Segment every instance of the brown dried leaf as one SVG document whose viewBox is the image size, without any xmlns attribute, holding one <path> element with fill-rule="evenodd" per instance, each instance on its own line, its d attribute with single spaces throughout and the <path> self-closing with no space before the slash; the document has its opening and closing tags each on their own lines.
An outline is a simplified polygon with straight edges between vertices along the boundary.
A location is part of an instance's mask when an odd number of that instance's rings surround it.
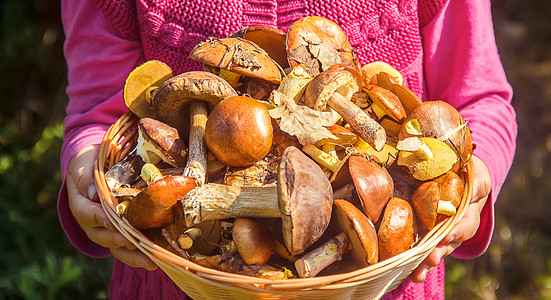
<svg viewBox="0 0 551 300">
<path fill-rule="evenodd" d="M 302 145 L 313 144 L 322 139 L 339 139 L 323 126 L 333 126 L 341 116 L 332 111 L 328 112 L 319 112 L 302 105 L 298 105 L 290 98 L 275 90 L 272 94 L 272 101 L 278 106 L 269 111 L 271 117 L 275 119 L 281 119 L 279 126 L 284 131 L 291 135 L 295 135 Z"/>
</svg>

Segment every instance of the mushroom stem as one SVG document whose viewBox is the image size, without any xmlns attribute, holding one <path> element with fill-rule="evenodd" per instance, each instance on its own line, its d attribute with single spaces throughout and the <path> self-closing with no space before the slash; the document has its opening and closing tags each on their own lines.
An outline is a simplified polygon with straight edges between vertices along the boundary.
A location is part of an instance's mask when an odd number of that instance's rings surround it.
<svg viewBox="0 0 551 300">
<path fill-rule="evenodd" d="M 377 151 L 381 150 L 386 142 L 386 133 L 383 127 L 369 116 L 368 114 L 355 104 L 336 92 L 328 99 L 327 104 L 337 112 L 351 127 L 355 133 L 356 133 Z"/>
<path fill-rule="evenodd" d="M 207 104 L 201 101 L 192 101 L 190 104 L 190 125 L 189 148 L 188 160 L 184 170 L 183 175 L 194 178 L 200 187 L 206 181 L 207 157 L 206 145 L 204 141 L 206 122 L 207 122 L 208 112 Z"/>
<path fill-rule="evenodd" d="M 198 239 L 202 236 L 202 231 L 198 228 L 194 227 L 196 228 L 190 228 L 188 229 L 182 234 L 178 237 L 177 241 L 181 248 L 185 250 L 190 249 L 193 245 L 194 241 Z"/>
<path fill-rule="evenodd" d="M 260 188 L 250 187 L 229 186 L 220 184 L 210 183 L 194 189 L 184 197 L 182 202 L 185 222 L 187 227 L 206 221 L 241 217 L 262 218 L 280 218 L 281 214 L 278 203 L 278 196 L 277 187 L 264 187 Z"/>
<path fill-rule="evenodd" d="M 428 145 L 421 140 L 417 137 L 410 137 L 398 142 L 396 147 L 398 150 L 411 152 L 422 160 L 426 160 L 433 159 L 434 155 Z"/>
<path fill-rule="evenodd" d="M 119 215 L 124 215 L 128 206 L 130 203 L 129 199 L 128 200 L 122 201 L 118 204 L 117 204 L 115 208 L 115 212 Z"/>
<path fill-rule="evenodd" d="M 448 216 L 450 216 L 455 215 L 456 211 L 456 209 L 454 205 L 449 201 L 445 201 L 439 200 L 438 203 L 437 212 L 438 214 L 442 214 Z"/>
<path fill-rule="evenodd" d="M 300 278 L 307 278 L 314 277 L 325 268 L 334 262 L 342 259 L 342 257 L 349 249 L 349 240 L 346 233 L 343 232 L 330 239 L 319 247 L 311 251 L 303 256 L 294 263 Z"/>
<path fill-rule="evenodd" d="M 160 179 L 164 177 L 160 170 L 153 164 L 151 163 L 147 163 L 142 166 L 140 175 L 143 180 L 149 185 Z"/>
<path fill-rule="evenodd" d="M 342 162 L 338 159 L 323 151 L 317 147 L 311 144 L 307 144 L 309 145 L 304 145 L 302 151 L 309 155 L 312 159 L 324 167 L 334 172 L 338 171 Z"/>
</svg>

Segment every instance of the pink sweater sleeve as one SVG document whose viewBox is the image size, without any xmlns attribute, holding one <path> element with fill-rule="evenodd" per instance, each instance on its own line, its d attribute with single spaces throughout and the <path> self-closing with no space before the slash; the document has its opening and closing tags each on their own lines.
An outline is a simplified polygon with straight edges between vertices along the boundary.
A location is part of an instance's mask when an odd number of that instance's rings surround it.
<svg viewBox="0 0 551 300">
<path fill-rule="evenodd" d="M 133 68 L 143 61 L 143 54 L 138 40 L 128 40 L 121 35 L 97 8 L 89 1 L 62 1 L 62 19 L 66 37 L 64 51 L 68 67 L 68 82 L 67 93 L 69 97 L 69 102 L 66 111 L 63 146 L 61 156 L 61 167 L 64 183 L 60 191 L 58 202 L 58 211 L 61 224 L 69 239 L 76 248 L 88 255 L 98 257 L 109 255 L 108 250 L 97 245 L 89 240 L 72 215 L 68 206 L 65 178 L 69 161 L 79 150 L 88 145 L 100 143 L 105 131 L 121 115 L 127 110 L 122 97 L 122 90 L 126 77 Z"/>
<path fill-rule="evenodd" d="M 427 84 L 428 100 L 444 100 L 455 106 L 469 123 L 476 148 L 474 152 L 488 167 L 492 180 L 492 192 L 482 212 L 480 226 L 475 236 L 461 245 L 452 255 L 461 258 L 473 258 L 479 256 L 486 250 L 491 239 L 494 226 L 494 204 L 511 166 L 514 154 L 517 129 L 515 113 L 511 105 L 512 91 L 504 72 L 496 46 L 491 16 L 490 1 L 481 1 L 455 0 L 449 2 L 435 18 L 422 29 L 425 53 L 425 73 Z"/>
</svg>

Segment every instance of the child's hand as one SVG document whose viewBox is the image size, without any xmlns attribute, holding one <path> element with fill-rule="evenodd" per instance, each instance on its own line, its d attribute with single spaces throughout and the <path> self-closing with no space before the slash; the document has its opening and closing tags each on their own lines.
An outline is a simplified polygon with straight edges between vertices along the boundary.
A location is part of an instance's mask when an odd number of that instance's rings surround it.
<svg viewBox="0 0 551 300">
<path fill-rule="evenodd" d="M 473 193 L 471 203 L 467 206 L 465 214 L 454 229 L 446 236 L 442 240 L 436 247 L 427 257 L 413 272 L 409 277 L 414 282 L 418 283 L 424 281 L 427 273 L 439 264 L 442 258 L 450 254 L 465 241 L 473 237 L 478 229 L 480 222 L 480 214 L 488 198 L 491 188 L 491 178 L 487 168 L 483 162 L 477 157 L 473 155 L 474 169 L 474 178 Z"/>
<path fill-rule="evenodd" d="M 114 228 L 101 206 L 95 187 L 93 173 L 95 160 L 99 149 L 99 145 L 95 145 L 86 147 L 77 153 L 72 159 L 69 164 L 66 181 L 67 185 L 69 206 L 75 218 L 90 239 L 99 245 L 110 249 L 112 255 L 127 265 L 134 267 L 142 267 L 149 270 L 153 270 L 158 267 L 143 253 L 136 249 L 136 247 Z"/>
</svg>

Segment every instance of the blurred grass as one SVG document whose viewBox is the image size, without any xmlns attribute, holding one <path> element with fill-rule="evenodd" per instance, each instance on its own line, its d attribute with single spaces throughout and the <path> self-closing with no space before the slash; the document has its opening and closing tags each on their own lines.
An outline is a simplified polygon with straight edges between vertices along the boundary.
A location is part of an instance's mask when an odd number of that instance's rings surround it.
<svg viewBox="0 0 551 300">
<path fill-rule="evenodd" d="M 80 253 L 71 246 L 60 227 L 56 209 L 57 192 L 60 186 L 59 153 L 61 145 L 64 110 L 67 100 L 64 89 L 66 84 L 66 69 L 62 52 L 63 34 L 60 21 L 59 2 L 54 0 L 0 0 L 0 79 L 0 88 L 3 92 L 2 107 L 0 117 L 0 299 L 107 299 L 112 259 L 92 259 Z M 502 0 L 493 3 L 496 37 L 505 69 L 515 92 L 513 101 L 519 124 L 518 148 L 512 169 L 496 205 L 496 227 L 492 242 L 487 252 L 478 259 L 465 261 L 447 258 L 447 283 L 446 294 L 449 299 L 551 299 L 551 210 L 547 207 L 551 193 L 551 179 L 548 170 L 550 166 L 551 134 L 551 27 L 547 17 L 551 14 L 551 6 L 544 0 L 523 1 L 517 0 Z"/>
</svg>

